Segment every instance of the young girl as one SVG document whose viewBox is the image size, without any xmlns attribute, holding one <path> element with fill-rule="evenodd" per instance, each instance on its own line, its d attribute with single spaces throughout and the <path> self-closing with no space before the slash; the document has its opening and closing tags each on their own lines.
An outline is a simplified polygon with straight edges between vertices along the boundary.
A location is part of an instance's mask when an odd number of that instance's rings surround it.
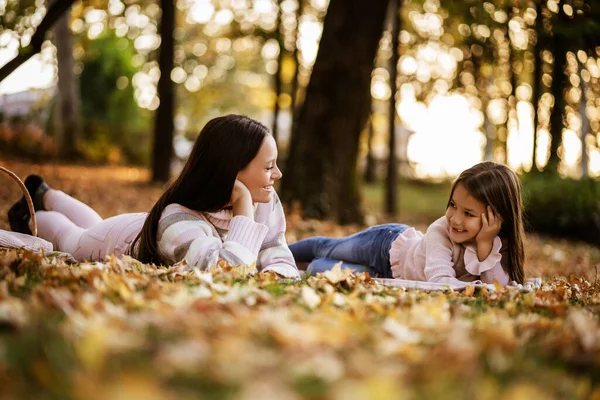
<svg viewBox="0 0 600 400">
<path fill-rule="evenodd" d="M 121 255 L 126 251 L 144 263 L 171 264 L 184 260 L 190 265 L 205 269 L 215 265 L 221 259 L 234 266 L 256 264 L 258 271 L 272 271 L 284 277 L 298 278 L 299 273 L 284 237 L 286 227 L 283 209 L 272 184 L 283 176 L 277 166 L 277 148 L 274 140 L 264 125 L 245 116 L 230 115 L 212 119 L 203 128 L 179 177 L 171 182 L 149 213 L 124 214 L 104 220 L 91 208 L 60 191 L 49 188 L 38 175 L 30 175 L 24 182 L 34 201 L 39 236 L 51 242 L 57 250 L 70 253 L 79 261 L 103 259 L 107 254 Z M 24 197 L 9 209 L 9 219 L 12 230 L 30 234 L 30 217 Z"/>
<path fill-rule="evenodd" d="M 452 186 L 445 215 L 430 225 L 425 235 L 413 228 L 400 224 L 390 224 L 375 226 L 350 236 L 338 239 L 323 237 L 314 237 L 291 244 L 290 248 L 297 262 L 311 262 L 307 269 L 313 273 L 330 269 L 337 261 L 343 261 L 343 267 L 348 267 L 356 271 L 367 271 L 382 277 L 445 283 L 462 286 L 467 282 L 492 283 L 496 280 L 503 286 L 513 281 L 523 284 L 524 278 L 523 264 L 524 260 L 522 203 L 519 179 L 508 167 L 491 162 L 483 162 L 463 171 Z"/>
</svg>

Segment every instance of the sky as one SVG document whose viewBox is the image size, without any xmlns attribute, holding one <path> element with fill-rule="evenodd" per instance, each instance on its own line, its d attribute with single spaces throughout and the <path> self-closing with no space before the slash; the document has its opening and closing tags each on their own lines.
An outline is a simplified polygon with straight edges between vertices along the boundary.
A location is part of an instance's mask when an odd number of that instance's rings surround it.
<svg viewBox="0 0 600 400">
<path fill-rule="evenodd" d="M 9 76 L 0 83 L 0 95 L 13 93 L 35 88 L 46 88 L 54 85 L 55 75 L 55 70 L 54 66 L 42 60 L 47 56 L 47 51 L 34 56 L 16 70 Z M 0 49 L 0 66 L 3 66 L 17 55 L 17 50 L 18 42 L 15 40 L 10 42 L 8 46 Z M 3 39 L 0 36 L 0 43 Z"/>
</svg>

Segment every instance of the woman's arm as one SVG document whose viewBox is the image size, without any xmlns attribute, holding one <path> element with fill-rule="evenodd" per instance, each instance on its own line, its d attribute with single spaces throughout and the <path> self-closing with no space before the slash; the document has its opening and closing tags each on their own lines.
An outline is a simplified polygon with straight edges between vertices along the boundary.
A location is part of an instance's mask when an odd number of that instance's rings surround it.
<svg viewBox="0 0 600 400">
<path fill-rule="evenodd" d="M 267 218 L 268 232 L 262 245 L 258 257 L 258 268 L 262 271 L 271 271 L 288 278 L 299 278 L 300 276 L 294 259 L 285 239 L 286 223 L 284 212 L 280 201 L 276 193 L 273 193 L 272 201 L 268 204 L 258 206 L 262 208 L 258 211 Z"/>
<path fill-rule="evenodd" d="M 203 270 L 217 265 L 220 259 L 234 266 L 256 264 L 259 251 L 268 230 L 264 224 L 257 223 L 244 216 L 236 216 L 232 218 L 226 240 L 222 241 L 210 223 L 199 216 L 191 213 L 187 209 L 174 204 L 167 207 L 160 221 L 157 236 L 159 251 L 164 258 L 171 262 L 178 262 L 185 259 L 190 266 L 196 266 Z"/>
</svg>

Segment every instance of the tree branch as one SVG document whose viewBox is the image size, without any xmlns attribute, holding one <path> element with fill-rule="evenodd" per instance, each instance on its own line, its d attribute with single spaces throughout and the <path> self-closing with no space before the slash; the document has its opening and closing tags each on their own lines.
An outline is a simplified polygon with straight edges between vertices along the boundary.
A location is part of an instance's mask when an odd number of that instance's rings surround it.
<svg viewBox="0 0 600 400">
<path fill-rule="evenodd" d="M 55 0 L 50 6 L 46 14 L 32 37 L 30 45 L 21 49 L 16 57 L 0 68 L 0 83 L 21 65 L 34 55 L 41 51 L 41 47 L 47 32 L 60 17 L 71 7 L 75 0 Z"/>
</svg>

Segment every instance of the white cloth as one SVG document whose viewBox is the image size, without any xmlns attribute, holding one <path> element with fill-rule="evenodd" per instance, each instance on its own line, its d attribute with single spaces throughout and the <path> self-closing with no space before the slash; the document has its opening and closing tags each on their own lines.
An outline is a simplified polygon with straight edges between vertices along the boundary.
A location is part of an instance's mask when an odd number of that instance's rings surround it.
<svg viewBox="0 0 600 400">
<path fill-rule="evenodd" d="M 26 234 L 15 232 L 0 230 L 0 247 L 5 248 L 16 248 L 29 250 L 38 253 L 42 251 L 49 253 L 53 251 L 53 244 L 43 239 Z"/>
<path fill-rule="evenodd" d="M 449 290 L 460 291 L 465 289 L 467 285 L 478 287 L 484 287 L 491 291 L 495 291 L 496 289 L 495 285 L 491 284 L 481 283 L 475 284 L 471 282 L 461 282 L 459 285 L 453 284 L 422 281 L 399 279 L 375 278 L 373 279 L 383 286 L 392 287 L 401 287 L 407 289 L 414 289 L 426 291 L 447 291 Z M 526 280 L 524 285 L 518 284 L 514 281 L 505 287 L 513 287 L 522 292 L 529 292 L 540 288 L 543 280 L 539 277 L 525 279 Z"/>
</svg>

